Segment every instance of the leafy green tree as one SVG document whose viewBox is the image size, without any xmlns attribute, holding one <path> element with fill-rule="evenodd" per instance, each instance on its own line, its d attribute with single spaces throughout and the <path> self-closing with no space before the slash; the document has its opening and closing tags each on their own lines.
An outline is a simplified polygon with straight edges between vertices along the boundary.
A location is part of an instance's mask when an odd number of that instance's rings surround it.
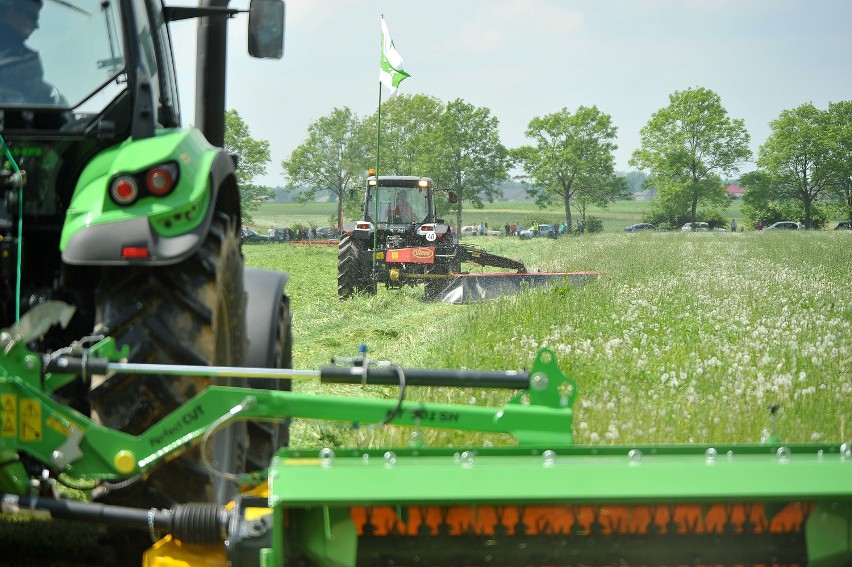
<svg viewBox="0 0 852 567">
<path fill-rule="evenodd" d="M 806 228 L 816 228 L 813 219 L 813 208 L 818 199 L 829 192 L 832 186 L 831 154 L 830 127 L 827 112 L 819 110 L 812 103 L 806 103 L 794 109 L 781 111 L 780 117 L 770 123 L 771 135 L 759 150 L 758 165 L 777 180 L 780 197 L 798 201 L 804 210 L 804 223 Z"/>
<path fill-rule="evenodd" d="M 475 208 L 483 208 L 483 197 L 491 203 L 500 193 L 498 183 L 507 179 L 509 165 L 508 150 L 500 143 L 498 130 L 499 122 L 486 107 L 475 107 L 459 98 L 448 103 L 439 118 L 430 161 L 429 171 L 437 186 L 452 192 L 457 196 L 454 206 L 456 214 L 456 230 L 458 235 L 461 228 L 464 202 L 472 202 Z"/>
<path fill-rule="evenodd" d="M 672 183 L 667 179 L 659 179 L 652 175 L 648 177 L 645 183 L 656 188 L 657 196 L 650 204 L 649 209 L 642 220 L 664 229 L 673 229 L 678 228 L 684 224 L 691 221 L 691 195 L 682 189 L 681 185 Z M 701 210 L 695 215 L 704 219 L 707 211 Z"/>
<path fill-rule="evenodd" d="M 381 105 L 381 131 L 377 140 L 379 114 L 378 110 L 364 121 L 361 141 L 365 148 L 365 154 L 369 168 L 376 168 L 376 153 L 377 141 L 380 145 L 378 168 L 378 175 L 416 175 L 434 177 L 433 173 L 428 170 L 432 163 L 431 157 L 434 152 L 435 132 L 443 107 L 441 101 L 434 97 L 419 94 L 415 95 L 399 95 Z"/>
<path fill-rule="evenodd" d="M 319 191 L 330 191 L 336 196 L 337 204 L 336 226 L 340 229 L 345 203 L 359 201 L 358 182 L 363 176 L 365 169 L 363 138 L 360 132 L 360 120 L 348 107 L 334 109 L 329 115 L 320 118 L 308 126 L 308 138 L 291 153 L 290 157 L 281 163 L 290 185 L 308 187 L 298 198 L 303 201 L 313 200 Z"/>
<path fill-rule="evenodd" d="M 702 87 L 674 92 L 669 98 L 669 105 L 653 114 L 650 120 L 640 131 L 641 138 L 640 147 L 631 155 L 630 164 L 651 173 L 659 190 L 658 199 L 670 200 L 659 205 L 674 214 L 678 208 L 688 204 L 689 217 L 687 222 L 696 222 L 699 203 L 723 209 L 729 204 L 721 179 L 723 175 L 736 173 L 739 165 L 751 158 L 748 133 L 742 119 L 730 119 L 717 93 Z"/>
<path fill-rule="evenodd" d="M 842 101 L 835 103 L 829 103 L 828 111 L 829 133 L 830 138 L 829 147 L 829 165 L 831 172 L 831 178 L 832 192 L 837 198 L 838 209 L 843 218 L 852 221 L 852 101 Z"/>
<path fill-rule="evenodd" d="M 793 221 L 802 222 L 805 217 L 805 210 L 800 200 L 790 198 L 782 189 L 782 185 L 777 178 L 762 170 L 756 170 L 743 175 L 740 182 L 746 191 L 743 197 L 742 211 L 746 218 L 752 226 L 756 226 L 758 221 L 762 221 L 763 225 L 767 226 L 779 221 Z M 828 208 L 823 202 L 813 203 L 811 211 L 811 226 L 815 228 L 823 226 L 828 220 Z"/>
<path fill-rule="evenodd" d="M 590 180 L 588 187 L 576 192 L 575 199 L 580 216 L 580 220 L 583 224 L 583 230 L 589 232 L 602 232 L 602 225 L 598 231 L 590 230 L 592 226 L 587 218 L 586 213 L 588 206 L 593 205 L 606 209 L 609 202 L 618 199 L 626 199 L 630 197 L 627 179 L 619 175 L 611 175 Z"/>
<path fill-rule="evenodd" d="M 240 191 L 240 197 L 243 219 L 247 222 L 251 222 L 251 216 L 250 211 L 254 210 L 262 203 L 274 197 L 274 191 L 267 187 L 253 184 L 253 180 L 258 176 L 266 174 L 266 167 L 270 160 L 270 145 L 268 140 L 256 140 L 251 137 L 249 128 L 236 110 L 231 109 L 226 112 L 225 118 L 224 149 L 238 156 L 237 180 Z"/>
<path fill-rule="evenodd" d="M 590 107 L 580 106 L 573 115 L 566 107 L 555 113 L 533 118 L 529 123 L 525 135 L 534 141 L 534 145 L 523 146 L 512 150 L 511 154 L 532 182 L 529 192 L 541 207 L 558 199 L 563 202 L 568 231 L 572 231 L 572 202 L 583 194 L 588 198 L 603 198 L 608 190 L 621 191 L 624 185 L 614 181 L 614 150 L 618 148 L 615 142 L 617 128 L 613 125 L 610 115 L 603 113 L 595 106 Z"/>
<path fill-rule="evenodd" d="M 740 184 L 746 189 L 742 199 L 742 211 L 747 220 L 755 227 L 760 220 L 766 227 L 771 223 L 790 218 L 784 216 L 787 214 L 785 202 L 778 190 L 778 181 L 772 176 L 764 171 L 756 170 L 745 174 L 741 177 Z"/>
</svg>

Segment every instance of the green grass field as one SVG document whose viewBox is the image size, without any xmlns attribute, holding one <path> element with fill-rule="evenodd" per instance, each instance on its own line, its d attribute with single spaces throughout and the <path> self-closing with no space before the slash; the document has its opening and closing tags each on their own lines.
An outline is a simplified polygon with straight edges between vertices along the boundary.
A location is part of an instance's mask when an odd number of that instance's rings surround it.
<svg viewBox="0 0 852 567">
<path fill-rule="evenodd" d="M 295 366 L 314 370 L 336 355 L 352 356 L 361 342 L 367 343 L 372 357 L 412 366 L 511 369 L 529 367 L 539 347 L 555 348 L 564 371 L 579 381 L 580 395 L 574 424 L 577 443 L 690 442 L 757 442 L 772 426 L 768 406 L 781 404 L 774 432 L 786 441 L 839 440 L 847 434 L 852 411 L 852 285 L 848 276 L 852 258 L 852 235 L 827 231 L 810 233 L 709 233 L 607 234 L 527 241 L 502 238 L 471 239 L 496 253 L 520 259 L 532 270 L 553 271 L 596 270 L 603 274 L 585 286 L 539 290 L 478 305 L 455 305 L 423 302 L 421 289 L 412 287 L 339 302 L 336 298 L 336 250 L 332 247 L 288 244 L 245 247 L 247 264 L 290 272 L 289 292 L 294 312 Z M 374 440 L 329 424 L 300 425 L 295 439 L 300 443 L 404 444 L 406 432 L 385 431 Z M 443 401 L 502 403 L 506 395 L 492 392 L 425 392 Z M 435 433 L 434 443 L 459 442 L 456 436 Z M 318 386 L 302 382 L 296 387 L 319 392 Z M 393 388 L 380 392 L 393 397 Z"/>
</svg>

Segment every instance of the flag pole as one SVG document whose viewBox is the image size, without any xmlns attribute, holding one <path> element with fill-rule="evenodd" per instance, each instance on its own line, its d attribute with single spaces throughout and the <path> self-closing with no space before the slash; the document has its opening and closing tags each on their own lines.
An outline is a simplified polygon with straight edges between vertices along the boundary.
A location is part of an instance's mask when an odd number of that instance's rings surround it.
<svg viewBox="0 0 852 567">
<path fill-rule="evenodd" d="M 381 44 L 379 86 L 379 97 L 377 117 L 376 167 L 375 171 L 376 181 L 376 200 L 375 217 L 377 229 L 379 218 L 379 203 L 378 198 L 380 186 L 379 181 L 380 153 L 381 111 L 382 83 L 386 84 L 391 93 L 391 97 L 395 94 L 398 84 L 410 75 L 402 69 L 402 58 L 395 48 L 382 13 L 381 18 Z M 377 231 L 374 231 L 374 250 L 377 246 Z M 374 253 L 374 266 L 376 260 Z"/>
<path fill-rule="evenodd" d="M 376 224 L 376 229 L 374 230 L 373 255 L 373 273 L 375 273 L 376 261 L 375 251 L 377 248 L 377 238 L 379 218 L 379 176 L 380 154 L 381 111 L 382 93 L 382 83 L 380 78 L 378 85 L 378 102 L 377 119 L 376 152 L 376 161 L 375 176 L 376 180 L 375 203 L 374 219 Z M 380 60 L 384 53 L 384 40 L 383 33 L 380 33 Z M 381 20 L 383 20 L 383 14 L 381 14 Z"/>
</svg>

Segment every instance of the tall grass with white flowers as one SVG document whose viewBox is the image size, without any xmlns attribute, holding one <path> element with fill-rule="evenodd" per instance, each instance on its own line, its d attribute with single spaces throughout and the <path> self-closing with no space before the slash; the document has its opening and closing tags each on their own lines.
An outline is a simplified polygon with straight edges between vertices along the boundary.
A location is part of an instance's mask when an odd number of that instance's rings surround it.
<svg viewBox="0 0 852 567">
<path fill-rule="evenodd" d="M 481 304 L 451 305 L 422 302 L 421 289 L 379 290 L 379 295 L 340 302 L 336 299 L 336 251 L 287 246 L 246 247 L 248 263 L 281 268 L 291 273 L 296 366 L 314 368 L 336 355 L 354 353 L 359 342 L 369 343 L 373 356 L 412 366 L 504 369 L 529 368 L 539 347 L 554 348 L 563 371 L 577 380 L 580 392 L 575 409 L 575 442 L 593 444 L 680 442 L 756 442 L 771 433 L 788 442 L 849 440 L 852 422 L 852 235 L 844 233 L 679 233 L 605 234 L 550 240 L 485 239 L 491 251 L 523 260 L 529 268 L 542 271 L 596 270 L 602 275 L 584 285 L 539 289 Z M 340 426 L 313 424 L 295 430 L 303 443 L 366 443 L 372 445 L 406 443 L 406 433 L 387 429 L 375 437 Z M 502 391 L 435 390 L 409 395 L 458 403 L 502 403 L 509 397 Z M 434 444 L 465 443 L 469 438 L 447 433 L 432 433 L 424 438 Z M 288 262 L 261 259 L 275 249 L 286 250 Z M 353 394 L 395 396 L 393 387 Z M 297 389 L 326 391 L 317 385 L 298 384 Z M 769 407 L 781 408 L 773 417 Z"/>
</svg>

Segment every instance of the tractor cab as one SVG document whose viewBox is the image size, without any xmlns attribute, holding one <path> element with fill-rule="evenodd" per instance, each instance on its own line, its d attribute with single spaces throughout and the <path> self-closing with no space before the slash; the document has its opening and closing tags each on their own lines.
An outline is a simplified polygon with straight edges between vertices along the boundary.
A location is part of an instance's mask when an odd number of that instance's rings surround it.
<svg viewBox="0 0 852 567">
<path fill-rule="evenodd" d="M 367 181 L 365 205 L 365 219 L 377 224 L 380 230 L 407 230 L 410 226 L 434 221 L 433 185 L 431 179 L 413 176 L 391 177 L 380 177 L 370 176 Z"/>
</svg>

